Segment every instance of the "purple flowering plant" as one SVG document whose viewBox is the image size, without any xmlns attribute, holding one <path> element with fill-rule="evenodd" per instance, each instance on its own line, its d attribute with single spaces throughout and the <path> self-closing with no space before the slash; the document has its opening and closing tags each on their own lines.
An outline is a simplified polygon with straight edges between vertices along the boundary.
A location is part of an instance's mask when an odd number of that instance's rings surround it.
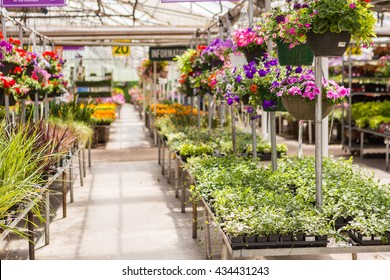
<svg viewBox="0 0 390 280">
<path fill-rule="evenodd" d="M 242 67 L 237 67 L 231 68 L 226 66 L 223 70 L 218 72 L 216 76 L 215 92 L 218 99 L 225 99 L 228 105 L 231 105 L 235 103 L 239 103 L 241 98 L 246 92 L 246 86 L 245 81 L 244 72 Z"/>
<path fill-rule="evenodd" d="M 322 79 L 322 89 L 318 88 L 315 83 L 315 77 L 313 71 L 309 68 L 296 67 L 286 66 L 286 76 L 273 83 L 270 89 L 272 93 L 279 97 L 284 96 L 301 96 L 305 101 L 314 103 L 317 96 L 321 95 L 325 101 L 331 104 L 339 104 L 344 102 L 346 97 L 350 95 L 350 90 L 344 87 L 339 85 L 333 80 Z"/>
<path fill-rule="evenodd" d="M 278 99 L 276 95 L 270 92 L 271 86 L 279 79 L 284 76 L 284 69 L 279 66 L 277 59 L 266 54 L 259 62 L 258 64 L 251 62 L 243 66 L 245 77 L 246 89 L 248 90 L 245 92 L 250 94 L 250 103 L 253 105 L 259 105 L 266 109 L 271 109 L 276 108 Z"/>
<path fill-rule="evenodd" d="M 270 38 L 274 41 L 282 41 L 285 43 L 290 44 L 290 48 L 292 48 L 299 44 L 306 42 L 306 33 L 311 29 L 311 16 L 307 13 L 308 3 L 309 0 L 303 0 L 301 1 L 287 1 L 288 6 L 283 8 L 277 7 L 272 10 L 272 11 L 265 14 L 265 20 L 261 24 L 262 28 L 267 32 Z"/>
<path fill-rule="evenodd" d="M 202 64 L 201 68 L 204 69 L 222 68 L 223 65 L 229 61 L 229 55 L 233 50 L 233 43 L 231 39 L 223 40 L 215 38 L 212 43 L 205 48 L 200 52 L 200 63 Z"/>
</svg>

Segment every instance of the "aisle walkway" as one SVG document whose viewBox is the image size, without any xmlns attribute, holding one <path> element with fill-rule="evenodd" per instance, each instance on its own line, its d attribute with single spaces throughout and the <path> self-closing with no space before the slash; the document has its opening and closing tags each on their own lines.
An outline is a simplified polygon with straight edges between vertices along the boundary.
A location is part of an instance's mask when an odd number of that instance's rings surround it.
<svg viewBox="0 0 390 280">
<path fill-rule="evenodd" d="M 166 184 L 166 178 L 162 178 L 160 167 L 157 163 L 157 149 L 151 146 L 150 139 L 145 134 L 142 122 L 132 106 L 126 104 L 122 110 L 121 118 L 112 125 L 111 130 L 110 140 L 105 149 L 94 149 L 92 153 L 92 168 L 88 169 L 85 185 L 81 188 L 75 180 L 75 202 L 69 205 L 67 219 L 57 218 L 51 225 L 51 242 L 49 246 L 39 248 L 36 252 L 37 259 L 203 259 L 203 249 L 191 237 L 191 218 L 190 213 L 184 214 L 180 212 L 180 203 L 175 197 L 171 185 Z"/>
</svg>

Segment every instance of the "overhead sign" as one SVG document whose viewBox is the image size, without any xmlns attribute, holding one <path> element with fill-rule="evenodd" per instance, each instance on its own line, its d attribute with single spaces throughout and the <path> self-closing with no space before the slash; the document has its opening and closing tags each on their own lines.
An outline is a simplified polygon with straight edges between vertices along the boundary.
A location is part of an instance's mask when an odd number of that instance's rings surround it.
<svg viewBox="0 0 390 280">
<path fill-rule="evenodd" d="M 122 44 L 123 45 L 113 46 L 112 48 L 112 52 L 113 56 L 130 56 L 131 50 L 130 52 L 130 47 L 131 46 Z M 128 40 L 114 40 L 114 42 L 125 43 L 129 43 L 132 41 Z"/>
<path fill-rule="evenodd" d="M 2 0 L 1 2 L 1 6 L 7 8 L 27 8 L 44 7 L 61 6 L 65 6 L 66 4 L 66 0 Z"/>
<path fill-rule="evenodd" d="M 181 55 L 189 48 L 186 46 L 172 46 L 170 47 L 150 47 L 149 52 L 149 57 L 151 61 L 166 61 L 173 60 L 176 56 Z"/>
</svg>

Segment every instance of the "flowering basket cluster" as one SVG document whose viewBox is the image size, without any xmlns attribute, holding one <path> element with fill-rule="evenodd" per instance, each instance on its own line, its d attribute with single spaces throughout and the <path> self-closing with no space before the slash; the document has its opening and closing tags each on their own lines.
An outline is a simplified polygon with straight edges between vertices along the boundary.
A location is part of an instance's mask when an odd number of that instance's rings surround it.
<svg viewBox="0 0 390 280">
<path fill-rule="evenodd" d="M 272 38 L 276 41 L 280 40 L 289 44 L 291 48 L 299 44 L 306 42 L 307 34 L 311 32 L 323 34 L 328 31 L 334 33 L 338 33 L 345 31 L 351 34 L 353 39 L 359 44 L 366 46 L 370 44 L 375 36 L 374 30 L 376 22 L 373 11 L 371 9 L 373 6 L 369 0 L 311 0 L 295 1 L 287 0 L 290 8 L 283 10 L 277 7 L 265 15 L 265 22 L 261 23 L 264 31 Z"/>
<path fill-rule="evenodd" d="M 284 96 L 298 96 L 302 97 L 303 101 L 314 103 L 317 96 L 321 95 L 323 100 L 330 104 L 339 104 L 345 101 L 345 98 L 350 95 L 350 90 L 344 87 L 339 85 L 334 81 L 323 78 L 322 81 L 322 89 L 320 89 L 316 86 L 314 72 L 308 68 L 304 69 L 300 67 L 293 68 L 287 65 L 286 77 L 278 81 L 274 82 L 270 89 L 270 91 L 279 97 Z"/>
</svg>

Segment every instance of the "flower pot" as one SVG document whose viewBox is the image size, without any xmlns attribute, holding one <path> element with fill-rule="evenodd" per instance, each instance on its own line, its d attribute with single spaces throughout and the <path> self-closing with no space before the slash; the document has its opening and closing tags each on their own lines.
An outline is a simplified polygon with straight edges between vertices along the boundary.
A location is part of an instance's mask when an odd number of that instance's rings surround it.
<svg viewBox="0 0 390 280">
<path fill-rule="evenodd" d="M 309 102 L 302 97 L 298 95 L 294 96 L 291 95 L 287 96 L 282 96 L 282 100 L 283 104 L 286 109 L 292 116 L 298 120 L 315 120 L 315 102 L 313 101 Z M 322 118 L 324 118 L 333 110 L 333 105 L 323 100 L 322 105 Z"/>
<path fill-rule="evenodd" d="M 271 242 L 279 242 L 280 236 L 279 234 L 270 234 L 268 237 L 268 241 Z"/>
<path fill-rule="evenodd" d="M 256 237 L 254 236 L 245 236 L 244 239 L 246 243 L 252 243 L 256 242 Z"/>
<path fill-rule="evenodd" d="M 292 235 L 290 234 L 282 234 L 281 237 L 281 241 L 292 241 Z"/>
<path fill-rule="evenodd" d="M 241 97 L 241 101 L 242 101 L 244 105 L 248 105 L 249 104 L 250 94 L 246 94 Z"/>
<path fill-rule="evenodd" d="M 0 63 L 0 72 L 2 72 L 4 76 L 8 75 L 11 71 L 12 70 L 17 66 L 17 64 L 9 62 L 6 62 L 4 61 Z"/>
<path fill-rule="evenodd" d="M 43 101 L 45 97 L 45 92 L 41 91 L 34 90 L 30 90 L 28 94 L 31 100 L 34 101 L 35 101 L 36 92 L 38 95 L 38 101 Z"/>
<path fill-rule="evenodd" d="M 289 44 L 278 41 L 277 44 L 278 56 L 279 64 L 283 66 L 289 65 L 293 66 L 306 65 L 312 65 L 314 56 L 308 44 L 300 44 L 291 49 L 289 48 Z"/>
<path fill-rule="evenodd" d="M 33 72 L 34 68 L 34 65 L 30 65 L 26 67 L 25 74 L 29 76 L 31 76 Z"/>
<path fill-rule="evenodd" d="M 259 60 L 263 57 L 266 52 L 266 50 L 260 45 L 259 45 L 254 48 L 250 50 L 246 49 L 243 49 L 243 52 L 245 56 L 248 63 L 252 61 L 253 61 L 257 64 Z"/>
<path fill-rule="evenodd" d="M 293 239 L 296 241 L 303 241 L 305 240 L 305 236 L 304 233 L 294 233 L 293 235 Z"/>
<path fill-rule="evenodd" d="M 243 243 L 244 241 L 244 237 L 242 236 L 238 236 L 236 237 L 232 236 L 231 238 L 230 236 L 231 243 Z"/>
<path fill-rule="evenodd" d="M 0 88 L 0 106 L 5 106 L 5 99 L 6 94 L 4 93 L 4 89 L 2 88 Z M 14 94 L 9 94 L 8 97 L 9 102 L 9 106 L 12 106 L 16 104 L 16 101 L 13 95 Z"/>
<path fill-rule="evenodd" d="M 333 33 L 328 31 L 322 34 L 311 32 L 307 33 L 307 43 L 309 44 L 310 48 L 315 56 L 323 56 L 327 57 L 338 56 L 342 56 L 346 50 L 349 44 L 351 38 L 351 34 L 349 32 L 343 31 L 339 33 Z"/>
<path fill-rule="evenodd" d="M 268 237 L 266 236 L 256 236 L 257 243 L 258 242 L 267 242 L 268 241 Z"/>
</svg>

